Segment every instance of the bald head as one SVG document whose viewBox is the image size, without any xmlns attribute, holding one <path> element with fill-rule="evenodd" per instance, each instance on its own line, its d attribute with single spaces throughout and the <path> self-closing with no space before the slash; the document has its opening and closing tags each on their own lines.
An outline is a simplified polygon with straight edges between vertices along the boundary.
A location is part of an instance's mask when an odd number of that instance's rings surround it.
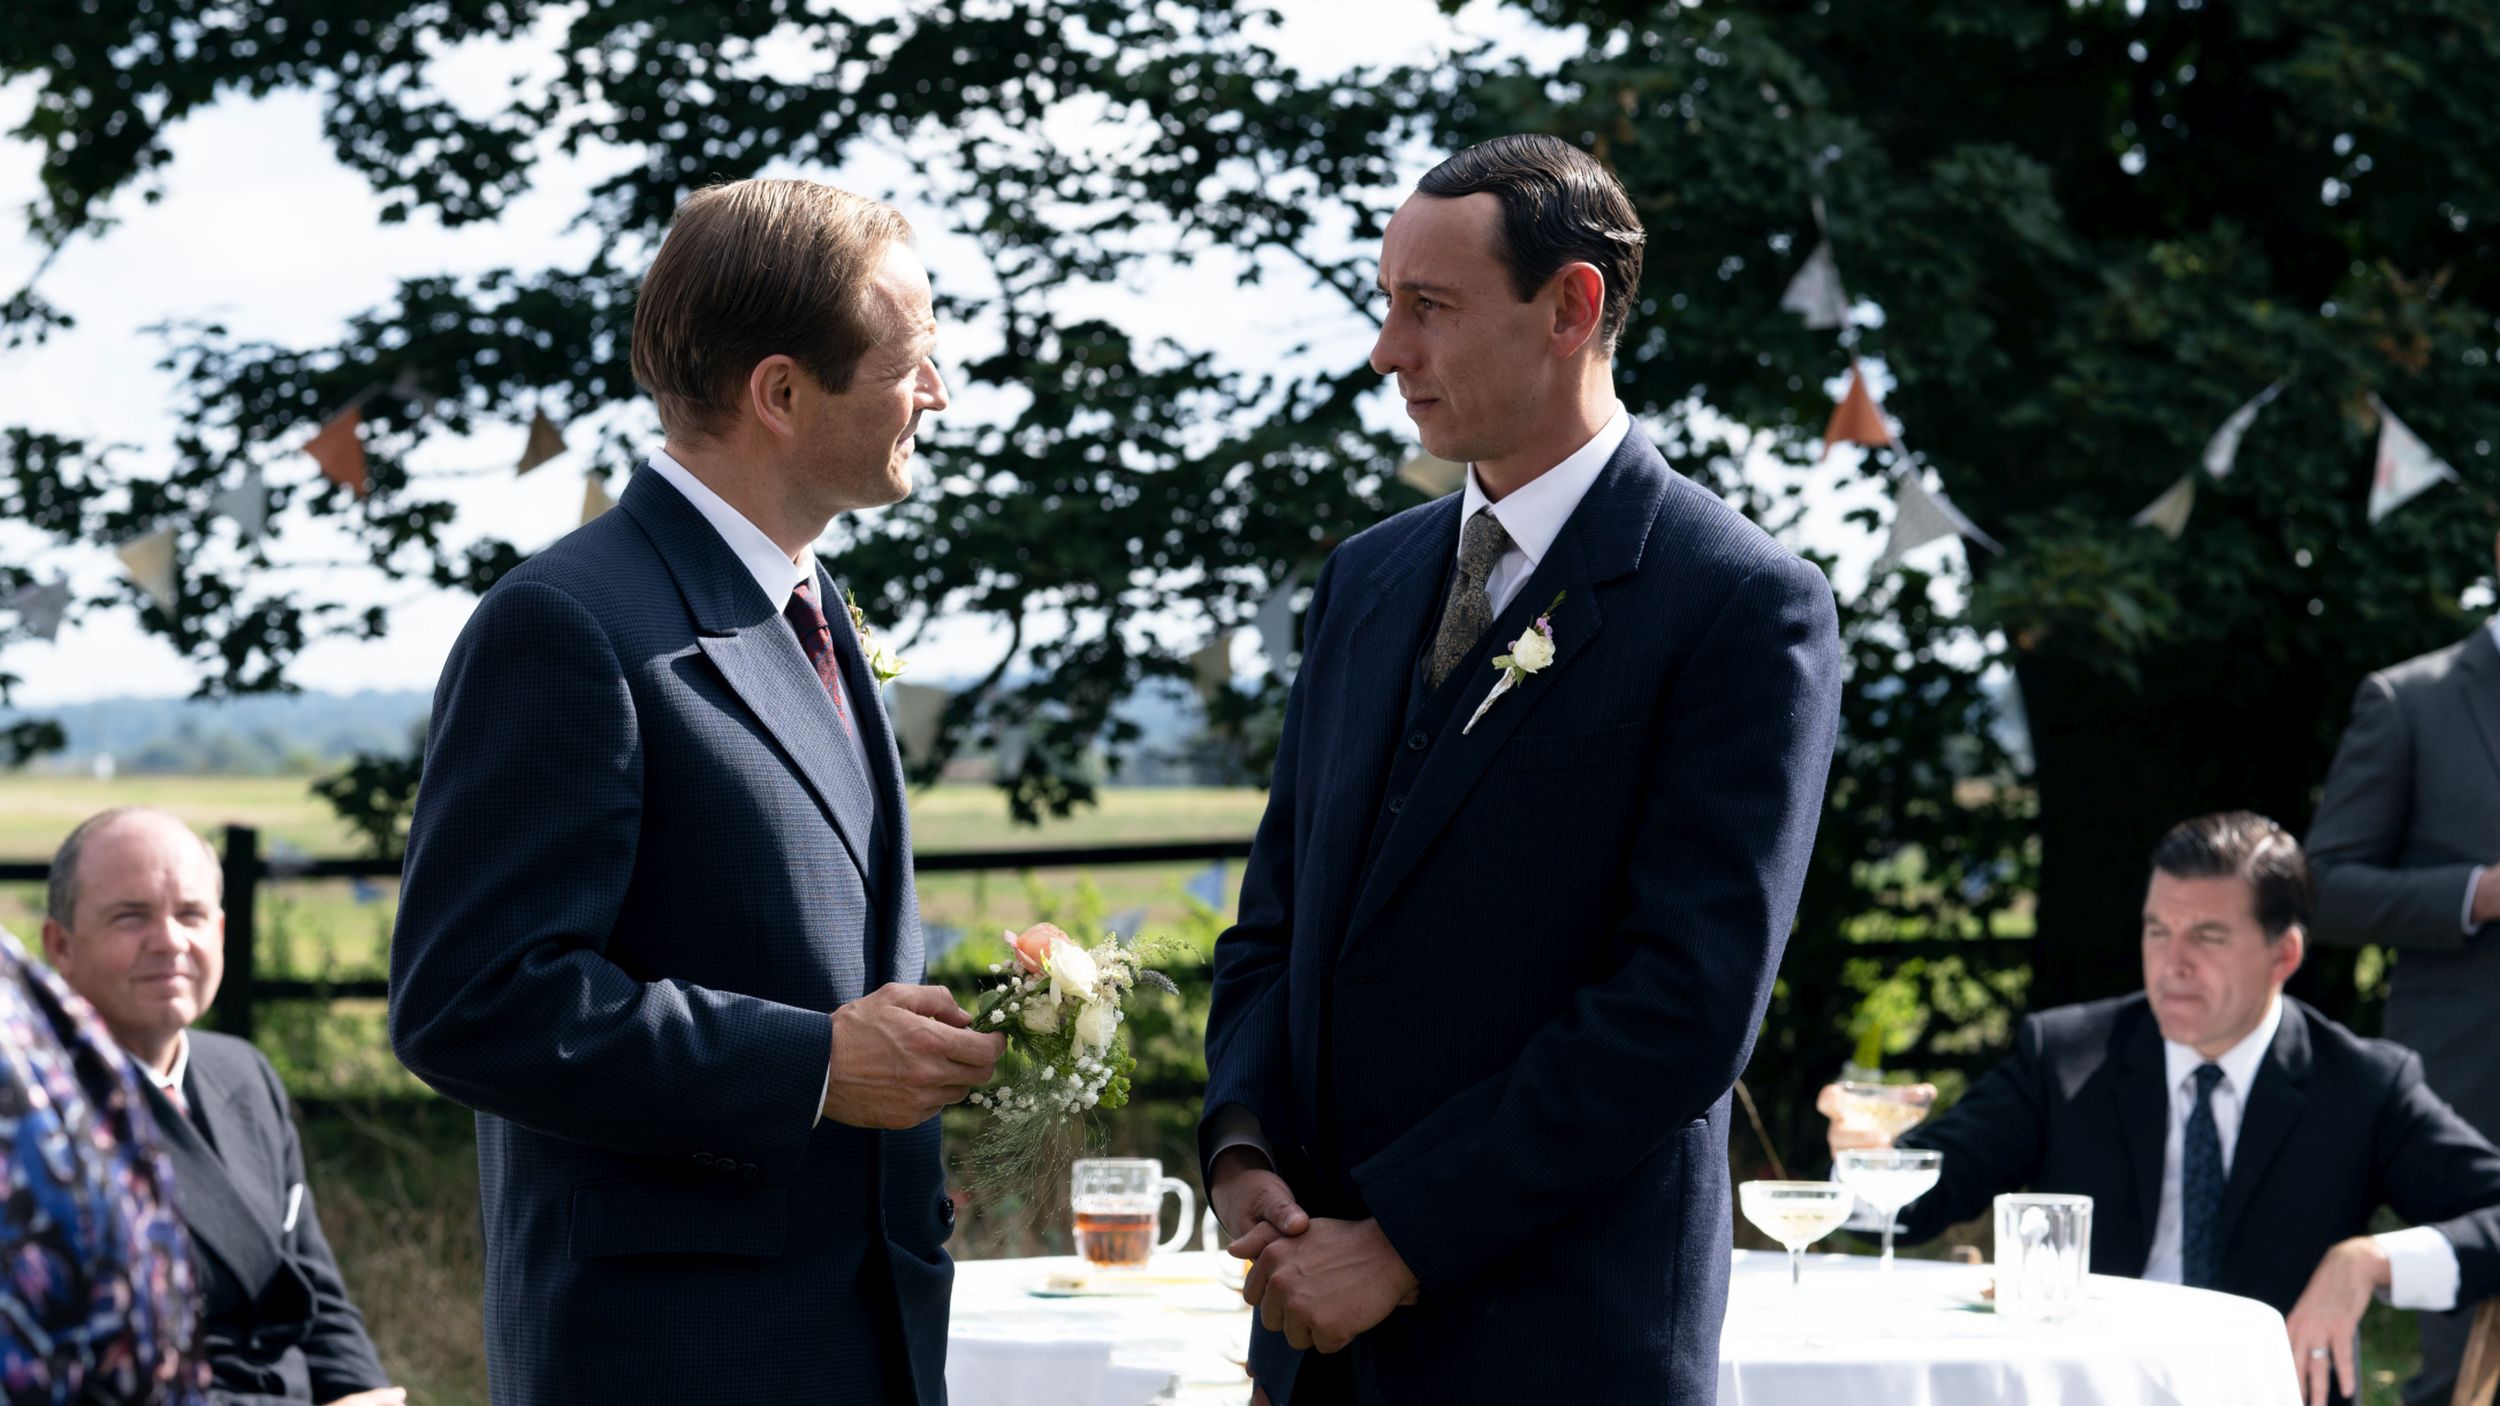
<svg viewBox="0 0 2500 1406">
<path fill-rule="evenodd" d="M 51 869 L 43 942 L 46 956 L 65 981 L 94 1007 L 118 1042 L 143 1062 L 161 1071 L 170 1068 L 182 1031 L 208 1009 L 222 977 L 222 874 L 215 852 L 178 818 L 150 806 L 107 810 L 81 824 L 59 848 Z"/>
</svg>

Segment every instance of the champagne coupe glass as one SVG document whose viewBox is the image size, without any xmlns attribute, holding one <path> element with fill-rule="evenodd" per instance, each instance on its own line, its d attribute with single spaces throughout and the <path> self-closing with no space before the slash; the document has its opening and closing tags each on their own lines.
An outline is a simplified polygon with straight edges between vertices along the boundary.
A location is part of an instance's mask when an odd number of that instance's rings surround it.
<svg viewBox="0 0 2500 1406">
<path fill-rule="evenodd" d="M 1854 1081 L 1843 1081 L 1839 1085 L 1844 1112 L 1874 1125 L 1890 1141 L 1925 1120 L 1933 1101 L 1932 1090 L 1923 1086 Z"/>
<path fill-rule="evenodd" d="M 1889 1273 L 1893 1266 L 1894 1219 L 1900 1209 L 1935 1187 L 1939 1179 L 1942 1153 L 1922 1148 L 1845 1149 L 1838 1154 L 1835 1169 L 1838 1180 L 1883 1216 L 1881 1270 Z"/>
<path fill-rule="evenodd" d="M 1792 1275 L 1792 1294 L 1801 1293 L 1801 1268 L 1804 1249 L 1841 1226 L 1854 1207 L 1854 1194 L 1846 1187 L 1833 1182 L 1755 1180 L 1739 1184 L 1740 1204 L 1748 1221 L 1788 1250 Z"/>
</svg>

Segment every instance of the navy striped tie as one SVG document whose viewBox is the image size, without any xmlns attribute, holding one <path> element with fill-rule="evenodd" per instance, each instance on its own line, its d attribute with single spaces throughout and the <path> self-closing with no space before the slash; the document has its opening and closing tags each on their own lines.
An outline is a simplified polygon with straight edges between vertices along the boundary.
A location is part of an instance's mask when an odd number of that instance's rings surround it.
<svg viewBox="0 0 2500 1406">
<path fill-rule="evenodd" d="M 2182 1282 L 2190 1287 L 2213 1288 L 2219 1269 L 2218 1221 L 2225 1187 L 2219 1134 L 2211 1109 L 2211 1094 L 2224 1075 L 2219 1065 L 2208 1062 L 2194 1070 L 2194 1102 L 2185 1126 L 2182 1177 Z"/>
</svg>

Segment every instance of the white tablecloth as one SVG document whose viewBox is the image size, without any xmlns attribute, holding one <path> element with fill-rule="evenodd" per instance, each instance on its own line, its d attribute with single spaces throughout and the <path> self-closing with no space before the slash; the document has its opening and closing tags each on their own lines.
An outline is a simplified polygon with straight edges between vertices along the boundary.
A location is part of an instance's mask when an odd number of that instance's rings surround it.
<svg viewBox="0 0 2500 1406">
<path fill-rule="evenodd" d="M 1718 1380 L 1720 1406 L 1958 1406 L 1979 1401 L 2014 1406 L 2298 1406 L 2298 1391 L 2281 1316 L 2261 1303 L 2203 1291 L 2094 1276 L 2086 1305 L 2058 1324 L 2017 1325 L 1973 1306 L 1988 1270 L 1902 1259 L 1886 1284 L 1869 1256 L 1810 1256 L 1802 1296 L 1792 1301 L 1784 1254 L 1737 1253 Z M 1231 1262 L 1211 1253 L 1159 1256 L 1140 1274 L 1092 1276 L 1087 1294 L 1041 1295 L 1052 1273 L 1082 1268 L 1076 1259 L 959 1261 L 947 1366 L 952 1406 L 1139 1406 L 1158 1401 L 1237 1406 L 1249 1397 L 1243 1367 L 1251 1316 L 1220 1276 Z"/>
</svg>

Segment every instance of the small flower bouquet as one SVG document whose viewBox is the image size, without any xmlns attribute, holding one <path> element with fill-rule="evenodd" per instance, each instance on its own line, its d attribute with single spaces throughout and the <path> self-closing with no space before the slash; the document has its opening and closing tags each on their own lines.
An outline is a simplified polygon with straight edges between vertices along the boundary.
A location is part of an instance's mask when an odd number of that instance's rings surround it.
<svg viewBox="0 0 2500 1406">
<path fill-rule="evenodd" d="M 1047 921 L 1007 938 L 1013 958 L 989 968 L 1000 981 L 981 996 L 973 1014 L 974 1030 L 1005 1034 L 1008 1050 L 1000 1079 L 968 1100 L 994 1116 L 971 1150 L 975 1180 L 1029 1192 L 1072 1159 L 1085 1138 L 1087 1114 L 1125 1106 L 1136 1061 L 1120 1036 L 1126 995 L 1140 985 L 1170 993 L 1178 990 L 1166 976 L 1144 965 L 1145 954 L 1136 940 L 1114 937 L 1083 946 Z"/>
</svg>

